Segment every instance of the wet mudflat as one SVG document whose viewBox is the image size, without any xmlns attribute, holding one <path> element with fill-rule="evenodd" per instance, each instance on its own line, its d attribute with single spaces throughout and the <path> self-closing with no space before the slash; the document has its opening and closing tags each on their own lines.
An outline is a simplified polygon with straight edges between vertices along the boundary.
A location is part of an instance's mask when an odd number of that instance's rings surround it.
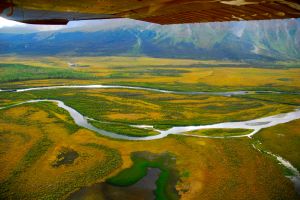
<svg viewBox="0 0 300 200">
<path fill-rule="evenodd" d="M 154 192 L 156 188 L 156 182 L 160 174 L 160 169 L 156 168 L 148 168 L 147 175 L 145 176 L 135 184 L 128 186 L 116 186 L 105 182 L 103 183 L 98 183 L 91 186 L 83 188 L 76 192 L 70 195 L 69 199 L 72 200 L 95 199 L 102 199 L 117 200 L 121 199 L 134 200 L 141 200 L 139 199 L 148 200 L 152 200 L 156 198 Z"/>
<path fill-rule="evenodd" d="M 73 200 L 94 199 L 117 200 L 121 199 L 132 200 L 139 200 L 168 199 L 173 200 L 179 199 L 179 197 L 175 187 L 178 180 L 178 172 L 174 168 L 176 160 L 174 156 L 166 152 L 161 154 L 155 154 L 148 152 L 135 152 L 130 156 L 134 163 L 131 167 L 123 170 L 113 177 L 105 181 L 107 182 L 97 183 L 88 187 L 84 187 L 71 194 L 68 199 Z"/>
</svg>

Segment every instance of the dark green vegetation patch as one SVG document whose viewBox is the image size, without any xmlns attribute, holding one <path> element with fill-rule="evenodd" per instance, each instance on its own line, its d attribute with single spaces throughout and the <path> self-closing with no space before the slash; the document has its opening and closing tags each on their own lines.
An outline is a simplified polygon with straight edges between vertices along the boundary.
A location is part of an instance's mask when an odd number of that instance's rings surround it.
<svg viewBox="0 0 300 200">
<path fill-rule="evenodd" d="M 174 199 L 180 199 L 175 187 L 179 179 L 178 171 L 175 168 L 176 159 L 172 154 L 168 153 L 158 154 L 154 154 L 150 152 L 135 152 L 130 156 L 133 162 L 133 166 L 122 171 L 115 176 L 107 180 L 107 183 L 117 186 L 129 186 L 134 184 L 144 177 L 147 173 L 147 168 L 158 168 L 162 171 L 156 183 L 157 187 L 155 193 L 156 199 L 162 200 L 167 199 L 171 200 Z"/>
<path fill-rule="evenodd" d="M 69 69 L 48 68 L 44 67 L 39 67 L 20 64 L 0 64 L 0 82 L 4 83 L 5 82 L 23 81 L 26 80 L 48 79 L 90 79 L 94 77 L 90 74 L 76 71 Z"/>
</svg>

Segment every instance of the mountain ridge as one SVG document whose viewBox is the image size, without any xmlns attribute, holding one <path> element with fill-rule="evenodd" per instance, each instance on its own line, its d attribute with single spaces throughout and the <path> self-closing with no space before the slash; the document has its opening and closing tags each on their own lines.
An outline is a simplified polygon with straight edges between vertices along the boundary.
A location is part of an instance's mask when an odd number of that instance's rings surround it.
<svg viewBox="0 0 300 200">
<path fill-rule="evenodd" d="M 300 19 L 258 21 L 219 23 L 192 24 L 172 25 L 164 26 L 132 20 L 110 20 L 81 22 L 52 31 L 41 31 L 32 27 L 19 27 L 14 30 L 5 28 L 0 29 L 0 54 L 8 54 L 13 53 L 23 55 L 82 55 L 105 56 L 115 55 L 130 56 L 143 56 L 177 58 L 208 59 L 231 59 L 235 60 L 252 59 L 275 60 L 300 59 Z"/>
</svg>

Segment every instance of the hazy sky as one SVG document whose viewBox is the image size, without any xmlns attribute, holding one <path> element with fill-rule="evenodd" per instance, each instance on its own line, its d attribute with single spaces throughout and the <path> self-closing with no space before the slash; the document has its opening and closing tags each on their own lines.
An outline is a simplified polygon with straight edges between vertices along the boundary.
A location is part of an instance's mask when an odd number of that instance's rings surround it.
<svg viewBox="0 0 300 200">
<path fill-rule="evenodd" d="M 30 30 L 39 31 L 54 31 L 64 29 L 74 28 L 78 27 L 87 26 L 93 27 L 96 26 L 105 28 L 106 27 L 119 26 L 123 24 L 131 24 L 133 25 L 138 22 L 141 23 L 146 23 L 140 21 L 129 19 L 105 19 L 93 20 L 71 21 L 66 25 L 38 25 L 26 24 L 5 19 L 5 18 L 0 17 L 0 29 L 3 28 L 7 29 L 12 28 L 19 27 Z"/>
<path fill-rule="evenodd" d="M 132 23 L 136 20 L 126 19 L 116 19 L 110 20 L 112 19 L 92 20 L 72 21 L 71 21 L 66 25 L 38 25 L 26 24 L 5 19 L 5 18 L 0 17 L 0 30 L 1 28 L 18 27 L 22 27 L 34 30 L 41 31 L 52 31 L 71 28 L 78 27 L 85 25 L 89 25 L 89 23 L 92 27 L 93 25 L 100 26 L 108 26 L 113 24 L 117 25 L 121 23 L 127 22 L 128 23 Z"/>
</svg>

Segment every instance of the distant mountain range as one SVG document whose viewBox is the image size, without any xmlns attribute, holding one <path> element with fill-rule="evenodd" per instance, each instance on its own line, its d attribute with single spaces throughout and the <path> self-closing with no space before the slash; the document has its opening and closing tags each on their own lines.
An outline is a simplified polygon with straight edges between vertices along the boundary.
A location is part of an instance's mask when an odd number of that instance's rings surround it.
<svg viewBox="0 0 300 200">
<path fill-rule="evenodd" d="M 0 28 L 0 54 L 42 55 L 101 55 L 105 56 L 112 55 L 141 56 L 183 58 L 212 59 L 232 59 L 243 60 L 252 59 L 275 60 L 300 59 L 300 19 L 260 21 L 196 24 L 188 24 L 163 26 L 131 20 L 111 20 L 79 22 L 54 31 L 43 31 L 32 26 L 24 26 L 12 28 Z"/>
</svg>

